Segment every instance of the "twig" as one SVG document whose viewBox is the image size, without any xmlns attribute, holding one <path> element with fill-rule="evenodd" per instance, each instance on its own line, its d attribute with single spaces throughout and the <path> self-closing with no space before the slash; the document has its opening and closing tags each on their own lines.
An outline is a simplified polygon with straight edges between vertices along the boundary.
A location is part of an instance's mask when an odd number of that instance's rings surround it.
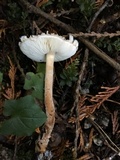
<svg viewBox="0 0 120 160">
<path fill-rule="evenodd" d="M 112 132 L 114 136 L 117 132 L 119 127 L 119 121 L 118 114 L 118 110 L 117 110 L 112 113 L 114 114 L 111 114 L 112 128 Z"/>
<path fill-rule="evenodd" d="M 17 140 L 17 136 L 15 136 L 15 144 L 14 151 L 13 160 L 16 160 L 17 148 L 18 147 Z"/>
<path fill-rule="evenodd" d="M 16 51 L 15 53 L 14 47 L 12 47 L 12 51 L 13 53 L 14 59 L 17 65 L 17 67 L 21 73 L 22 76 L 25 77 L 25 74 L 23 68 L 22 69 L 19 63 L 19 61 L 16 56 Z"/>
<path fill-rule="evenodd" d="M 106 101 L 120 105 L 120 102 L 115 101 L 110 99 L 107 99 Z M 87 94 L 85 95 L 91 98 L 92 96 L 93 95 Z"/>
<path fill-rule="evenodd" d="M 101 7 L 95 14 L 87 30 L 89 33 L 94 23 L 98 16 L 109 4 L 109 2 L 112 0 L 106 0 L 105 2 Z"/>
<path fill-rule="evenodd" d="M 75 34 L 71 34 L 75 37 L 98 37 L 96 38 L 107 37 L 112 38 L 113 37 L 120 36 L 120 31 L 116 31 L 116 33 L 107 33 L 109 32 L 99 33 L 94 32 L 86 33 L 80 32 Z"/>
<path fill-rule="evenodd" d="M 109 22 L 115 23 L 117 22 L 114 22 L 120 18 L 120 11 L 118 12 L 117 12 L 112 15 L 102 18 L 100 21 L 104 21 L 104 23 L 101 23 L 98 29 L 99 33 L 100 32 L 104 29 L 103 28 L 105 25 L 111 23 Z M 117 25 L 118 24 L 116 24 L 116 25 Z"/>
<path fill-rule="evenodd" d="M 107 99 L 106 101 L 114 103 L 120 105 L 120 102 L 115 101 L 110 99 Z"/>
<path fill-rule="evenodd" d="M 70 8 L 72 9 L 65 11 L 67 10 L 62 10 L 61 12 L 56 14 L 55 17 L 59 17 L 63 15 L 69 15 L 69 14 L 74 12 L 74 13 L 79 11 L 79 8 Z"/>
<path fill-rule="evenodd" d="M 27 10 L 31 13 L 34 13 L 40 15 L 48 20 L 53 23 L 67 31 L 67 32 L 72 33 L 76 33 L 76 30 L 70 26 L 68 25 L 67 25 L 59 20 L 55 18 L 51 15 L 44 12 L 40 9 L 39 9 L 32 5 L 28 2 L 25 0 L 19 0 L 20 4 L 25 6 Z M 108 63 L 114 68 L 119 71 L 120 71 L 120 64 L 115 61 L 115 60 L 110 57 L 104 52 L 102 51 L 94 45 L 94 44 L 87 40 L 81 37 L 78 37 L 79 40 L 83 43 L 92 51 L 98 56 Z M 19 2 L 17 0 L 15 1 Z"/>
<path fill-rule="evenodd" d="M 104 52 L 96 46 L 89 41 L 80 37 L 78 38 L 91 50 L 97 55 L 109 64 L 115 69 L 119 71 L 120 71 L 120 64 L 115 61 L 115 60 L 110 57 Z"/>
<path fill-rule="evenodd" d="M 120 11 L 117 12 L 112 15 L 108 15 L 110 16 L 104 17 L 104 19 L 105 23 L 109 23 L 113 21 L 114 22 L 120 18 Z"/>
<path fill-rule="evenodd" d="M 62 28 L 67 31 L 70 32 L 74 33 L 75 31 L 71 26 L 67 25 L 64 23 L 58 20 L 51 15 L 46 13 L 39 8 L 35 7 L 35 6 L 30 4 L 30 3 L 25 0 L 19 0 L 20 4 L 25 6 L 29 13 L 34 13 L 39 15 L 45 18 L 51 22 Z M 19 1 L 17 0 L 16 0 L 17 2 Z"/>
<path fill-rule="evenodd" d="M 83 62 L 81 68 L 79 75 L 79 76 L 76 87 L 75 94 L 75 99 L 72 110 L 76 107 L 76 136 L 74 142 L 74 147 L 75 145 L 74 152 L 74 157 L 76 160 L 77 156 L 77 148 L 79 147 L 77 147 L 79 135 L 80 133 L 80 128 L 79 113 L 79 104 L 80 92 L 81 84 L 84 74 L 87 64 L 88 60 L 88 54 L 89 56 L 88 51 L 88 49 L 86 49 Z"/>
<path fill-rule="evenodd" d="M 120 148 L 117 147 L 117 146 L 103 130 L 95 121 L 93 121 L 91 117 L 87 118 L 93 125 L 98 131 L 100 133 L 103 138 L 108 146 L 108 147 L 110 147 L 114 152 L 117 153 L 117 154 L 120 153 Z M 110 144 L 109 144 L 110 141 Z M 111 144 L 111 145 L 110 145 Z"/>
<path fill-rule="evenodd" d="M 33 31 L 36 30 L 36 35 L 43 33 L 42 32 L 37 25 L 35 21 L 33 21 L 33 26 L 32 24 Z"/>
</svg>

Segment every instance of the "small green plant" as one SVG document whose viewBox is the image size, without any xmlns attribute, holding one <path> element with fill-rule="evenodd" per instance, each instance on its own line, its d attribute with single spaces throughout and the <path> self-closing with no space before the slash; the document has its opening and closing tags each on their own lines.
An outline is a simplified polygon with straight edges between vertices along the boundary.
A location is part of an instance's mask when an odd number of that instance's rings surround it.
<svg viewBox="0 0 120 160">
<path fill-rule="evenodd" d="M 89 17 L 90 17 L 93 12 L 95 4 L 95 1 L 93 0 L 76 0 L 76 2 L 79 6 L 81 13 L 83 13 L 84 16 Z"/>
<path fill-rule="evenodd" d="M 36 101 L 36 99 L 39 99 L 39 101 L 43 102 L 44 80 L 44 68 L 43 66 L 41 72 L 35 74 L 31 72 L 27 72 L 24 85 L 24 89 L 28 91 L 30 95 L 25 96 L 18 99 L 14 99 L 6 100 L 4 106 L 4 111 L 3 113 L 7 120 L 5 120 L 2 124 L 0 128 L 0 134 L 11 135 L 24 136 L 31 135 L 35 130 L 35 129 L 39 127 L 44 124 L 46 120 L 46 116 L 45 114 L 40 107 Z M 1 81 L 2 79 L 2 73 L 1 75 Z"/>
<path fill-rule="evenodd" d="M 100 39 L 96 41 L 96 44 L 98 47 L 107 49 L 109 52 L 113 52 L 113 50 L 120 51 L 120 38 L 118 38 L 115 40 L 109 38 L 105 38 L 104 37 L 100 38 Z"/>
<path fill-rule="evenodd" d="M 65 69 L 63 71 L 60 75 L 61 79 L 60 84 L 62 86 L 68 85 L 67 86 L 71 87 L 74 81 L 75 82 L 77 80 L 78 72 L 78 67 L 79 61 L 77 60 L 75 61 Z"/>
<path fill-rule="evenodd" d="M 23 136 L 30 135 L 34 132 L 36 128 L 42 125 L 46 120 L 46 116 L 44 112 L 41 109 L 36 103 L 34 98 L 30 95 L 23 97 L 17 100 L 6 100 L 4 106 L 4 110 L 3 114 L 8 117 L 11 117 L 7 120 L 5 120 L 0 129 L 0 133 L 6 135 L 12 135 Z"/>
<path fill-rule="evenodd" d="M 120 51 L 120 38 L 117 39 L 117 40 L 113 42 L 113 46 L 114 46 L 116 51 Z"/>
<path fill-rule="evenodd" d="M 44 89 L 44 75 L 42 73 L 38 73 L 34 74 L 33 72 L 28 72 L 26 75 L 24 87 L 25 90 L 31 90 L 31 95 L 34 97 L 43 101 L 43 93 L 44 95 L 43 91 L 44 93 L 43 87 Z"/>
<path fill-rule="evenodd" d="M 19 22 L 21 20 L 26 20 L 26 19 L 28 15 L 28 13 L 26 12 L 22 12 L 21 9 L 17 4 L 18 3 L 12 2 L 10 3 L 8 3 L 8 8 L 7 12 L 8 20 L 12 21 L 16 21 L 17 19 L 17 22 L 19 18 Z"/>
<path fill-rule="evenodd" d="M 97 46 L 101 48 L 106 48 L 110 53 L 112 50 L 112 45 L 110 44 L 112 44 L 110 39 L 102 37 L 102 38 L 99 39 L 96 43 Z"/>
</svg>

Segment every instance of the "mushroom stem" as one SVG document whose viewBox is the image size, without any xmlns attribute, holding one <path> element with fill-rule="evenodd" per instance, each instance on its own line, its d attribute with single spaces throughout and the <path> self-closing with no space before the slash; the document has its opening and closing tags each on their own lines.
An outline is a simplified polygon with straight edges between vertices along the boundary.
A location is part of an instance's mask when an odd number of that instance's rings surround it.
<svg viewBox="0 0 120 160">
<path fill-rule="evenodd" d="M 51 136 L 52 131 L 54 127 L 55 121 L 55 109 L 53 99 L 53 80 L 54 64 L 54 54 L 56 53 L 50 52 L 48 54 L 47 52 L 46 59 L 46 67 L 45 84 L 45 104 L 46 110 L 47 120 L 45 124 L 45 133 L 44 133 L 39 145 L 40 145 L 40 151 L 41 153 L 45 152 Z"/>
</svg>

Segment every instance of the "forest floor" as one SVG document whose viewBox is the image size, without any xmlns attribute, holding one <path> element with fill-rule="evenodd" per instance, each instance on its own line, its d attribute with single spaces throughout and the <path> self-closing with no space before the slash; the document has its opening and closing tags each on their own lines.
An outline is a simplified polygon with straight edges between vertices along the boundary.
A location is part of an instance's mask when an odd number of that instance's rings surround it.
<svg viewBox="0 0 120 160">
<path fill-rule="evenodd" d="M 1 0 L 0 3 L 0 159 L 3 160 L 85 160 L 120 160 L 120 71 L 120 1 L 114 0 L 65 0 L 9 0 Z M 21 36 L 25 35 L 28 37 L 31 35 L 36 35 L 48 32 L 49 34 L 53 33 L 68 38 L 70 33 L 79 43 L 79 48 L 74 56 L 66 60 L 54 64 L 54 75 L 53 94 L 56 114 L 55 117 L 55 123 L 46 152 L 42 154 L 38 152 L 37 145 L 38 137 L 44 134 L 46 112 L 44 104 L 44 98 L 39 99 L 37 95 L 42 97 L 44 94 L 44 85 L 38 74 L 42 70 L 43 75 L 45 72 L 45 63 L 38 63 L 33 61 L 28 58 L 21 52 L 18 44 Z M 32 127 L 27 130 L 26 131 L 17 118 L 21 119 L 25 116 L 31 115 L 33 111 L 31 108 L 23 115 L 17 107 L 22 109 L 26 108 L 30 104 L 32 104 L 28 107 L 39 107 L 43 110 L 39 113 L 44 116 L 38 120 L 42 123 L 34 122 L 38 127 Z M 34 109 L 35 115 L 38 111 Z M 31 80 L 28 84 L 29 77 Z M 35 120 L 33 116 L 31 120 Z"/>
</svg>

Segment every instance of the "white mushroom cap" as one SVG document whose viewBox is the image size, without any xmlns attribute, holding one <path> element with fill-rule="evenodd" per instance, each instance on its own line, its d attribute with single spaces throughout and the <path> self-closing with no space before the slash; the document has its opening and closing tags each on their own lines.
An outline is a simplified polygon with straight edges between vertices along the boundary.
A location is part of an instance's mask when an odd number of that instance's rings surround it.
<svg viewBox="0 0 120 160">
<path fill-rule="evenodd" d="M 61 61 L 69 58 L 75 54 L 78 48 L 78 41 L 73 39 L 73 36 L 71 35 L 69 35 L 69 40 L 66 40 L 65 38 L 58 35 L 52 34 L 47 34 L 43 33 L 40 35 L 35 35 L 31 36 L 28 38 L 25 36 L 23 36 L 20 38 L 21 42 L 19 42 L 19 46 L 21 50 L 26 56 L 35 61 L 39 62 L 43 61 L 44 62 L 46 58 L 45 58 L 47 53 L 49 52 L 53 52 L 55 53 L 55 57 L 54 61 Z"/>
</svg>

